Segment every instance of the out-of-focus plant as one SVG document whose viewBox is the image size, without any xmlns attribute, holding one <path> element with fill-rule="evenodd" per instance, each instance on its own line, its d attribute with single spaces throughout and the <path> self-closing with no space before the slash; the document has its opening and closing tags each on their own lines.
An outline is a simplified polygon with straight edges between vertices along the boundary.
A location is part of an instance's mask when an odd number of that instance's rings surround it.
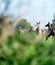
<svg viewBox="0 0 55 65">
<path fill-rule="evenodd" d="M 0 28 L 0 37 L 2 34 L 2 28 Z"/>
<path fill-rule="evenodd" d="M 52 38 L 50 38 L 46 41 L 44 36 L 42 36 L 42 37 L 35 34 L 36 33 L 29 32 L 24 34 L 20 34 L 17 30 L 13 36 L 9 36 L 7 39 L 7 41 L 6 41 L 1 44 L 0 45 L 0 65 L 55 65 L 55 46 Z"/>
</svg>

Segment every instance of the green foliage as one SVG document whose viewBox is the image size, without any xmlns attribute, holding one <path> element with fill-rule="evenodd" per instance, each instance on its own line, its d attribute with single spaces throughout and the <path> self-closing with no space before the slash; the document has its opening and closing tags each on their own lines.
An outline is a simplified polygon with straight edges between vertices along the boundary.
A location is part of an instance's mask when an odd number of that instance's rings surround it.
<svg viewBox="0 0 55 65">
<path fill-rule="evenodd" d="M 55 27 L 55 23 L 54 22 L 52 26 Z"/>
<path fill-rule="evenodd" d="M 2 28 L 0 28 L 0 37 L 2 34 Z"/>
<path fill-rule="evenodd" d="M 3 22 L 4 17 L 2 16 L 0 16 L 0 24 L 3 24 L 4 20 Z"/>
<path fill-rule="evenodd" d="M 1 44 L 0 45 L 0 65 L 55 65 L 55 43 L 54 45 L 55 41 L 54 43 L 55 40 L 52 39 L 52 37 L 48 39 L 48 41 L 45 40 L 45 36 L 41 36 L 37 35 L 34 33 L 30 32 L 23 34 L 18 33 L 18 32 L 17 30 L 13 36 L 9 36 L 6 42 L 4 42 Z"/>
<path fill-rule="evenodd" d="M 27 31 L 31 31 L 33 29 L 30 23 L 28 22 L 26 21 L 28 20 L 23 19 L 18 22 L 20 22 L 17 26 L 18 29 L 22 28 L 20 29 L 26 29 Z"/>
</svg>

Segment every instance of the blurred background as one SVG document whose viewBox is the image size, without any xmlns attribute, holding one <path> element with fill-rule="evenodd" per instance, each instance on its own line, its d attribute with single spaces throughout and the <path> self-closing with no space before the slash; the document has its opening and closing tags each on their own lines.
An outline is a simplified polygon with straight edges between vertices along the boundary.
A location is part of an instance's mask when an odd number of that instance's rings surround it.
<svg viewBox="0 0 55 65">
<path fill-rule="evenodd" d="M 51 23 L 55 12 L 55 0 L 37 0 L 39 1 L 35 0 L 13 0 L 15 1 L 11 0 L 0 0 L 0 15 L 9 15 L 11 17 L 16 19 L 17 18 L 21 16 L 22 17 L 29 20 L 32 25 L 34 26 L 35 22 L 40 21 L 41 21 L 41 27 L 44 28 L 44 25 L 42 24 L 46 24 L 49 20 Z"/>
<path fill-rule="evenodd" d="M 55 28 L 55 0 L 0 0 L 0 65 L 55 65 L 55 37 L 51 36 L 46 42 L 46 37 L 49 33 L 48 32 L 48 28 L 45 27 L 45 26 L 49 21 Z"/>
</svg>

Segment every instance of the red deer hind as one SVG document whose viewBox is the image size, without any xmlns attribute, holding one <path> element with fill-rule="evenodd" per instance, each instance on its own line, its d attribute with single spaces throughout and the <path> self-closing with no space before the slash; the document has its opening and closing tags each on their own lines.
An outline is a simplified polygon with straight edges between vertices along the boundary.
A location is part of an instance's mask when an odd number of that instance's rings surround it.
<svg viewBox="0 0 55 65">
<path fill-rule="evenodd" d="M 36 33 L 39 35 L 44 35 L 45 34 L 45 30 L 40 28 L 40 22 L 36 22 L 36 26 L 35 24 L 36 28 Z"/>
</svg>

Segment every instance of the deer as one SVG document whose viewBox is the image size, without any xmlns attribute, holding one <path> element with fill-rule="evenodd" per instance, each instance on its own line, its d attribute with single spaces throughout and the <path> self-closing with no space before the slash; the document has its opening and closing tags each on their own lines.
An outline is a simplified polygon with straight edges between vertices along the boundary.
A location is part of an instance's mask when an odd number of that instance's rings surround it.
<svg viewBox="0 0 55 65">
<path fill-rule="evenodd" d="M 40 28 L 40 21 L 35 23 L 37 24 L 35 25 L 36 29 L 36 33 L 40 35 L 44 35 L 45 34 L 45 30 Z"/>
<path fill-rule="evenodd" d="M 50 36 L 55 36 L 55 27 L 52 27 L 52 23 L 51 25 L 49 21 L 48 24 L 45 25 L 45 27 L 48 27 L 48 31 L 49 33 L 46 38 L 47 41 Z"/>
</svg>

